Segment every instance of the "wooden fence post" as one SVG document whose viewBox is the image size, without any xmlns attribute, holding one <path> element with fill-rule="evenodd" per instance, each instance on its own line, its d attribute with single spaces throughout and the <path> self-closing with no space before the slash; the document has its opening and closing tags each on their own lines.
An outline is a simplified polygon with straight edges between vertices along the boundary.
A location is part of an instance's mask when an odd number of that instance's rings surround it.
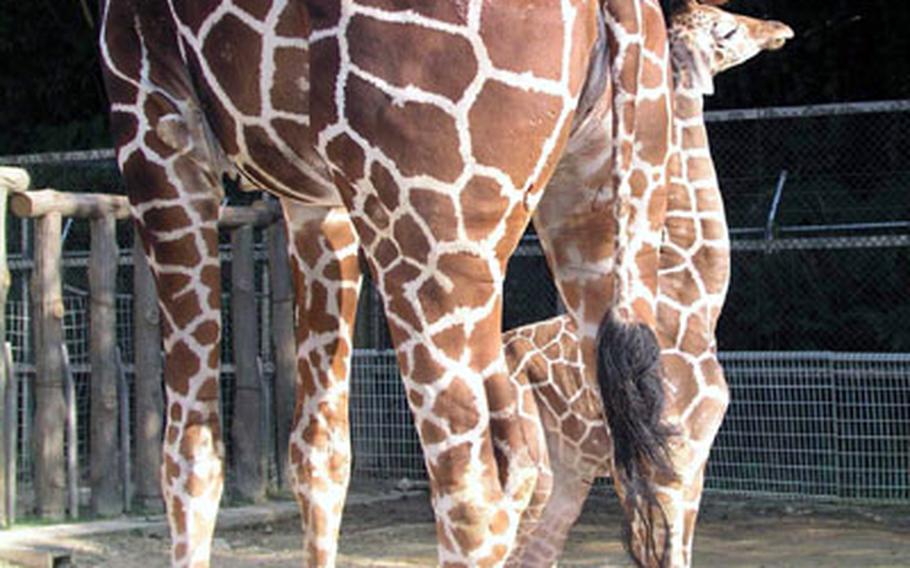
<svg viewBox="0 0 910 568">
<path fill-rule="evenodd" d="M 78 433 L 77 397 L 75 381 L 67 347 L 64 342 L 61 350 L 64 373 L 64 398 L 66 409 L 64 422 L 66 449 L 66 491 L 68 515 L 70 519 L 78 519 L 80 502 L 79 487 Z"/>
<path fill-rule="evenodd" d="M 274 348 L 274 400 L 278 464 L 278 485 L 283 488 L 287 487 L 287 474 L 289 465 L 288 446 L 295 404 L 297 372 L 297 350 L 295 334 L 295 308 L 293 287 L 291 282 L 287 235 L 284 223 L 273 223 L 267 231 L 271 294 L 271 323 Z"/>
<path fill-rule="evenodd" d="M 4 464 L 5 476 L 7 483 L 1 498 L 5 505 L 6 521 L 10 526 L 16 521 L 17 496 L 18 424 L 18 385 L 12 351 L 12 345 L 5 341 L 3 354 L 5 371 L 10 379 L 8 383 L 4 401 L 0 402 L 4 404 L 6 414 L 2 423 L 4 431 L 3 439 L 0 443 L 5 447 L 6 463 Z"/>
<path fill-rule="evenodd" d="M 64 307 L 62 295 L 61 268 L 61 216 L 59 212 L 50 212 L 37 219 L 35 237 L 35 266 L 32 291 L 33 313 L 37 322 L 35 328 L 36 362 L 34 436 L 32 440 L 34 461 L 36 511 L 43 519 L 63 519 L 65 506 L 64 429 L 66 410 L 63 389 L 63 325 Z"/>
<path fill-rule="evenodd" d="M 134 387 L 136 422 L 135 461 L 135 498 L 139 507 L 148 510 L 163 510 L 163 504 L 160 486 L 161 453 L 164 416 L 164 399 L 162 365 L 162 347 L 156 286 L 142 244 L 139 232 L 134 230 L 133 264 L 134 292 Z"/>
<path fill-rule="evenodd" d="M 130 513 L 132 508 L 131 477 L 131 453 L 130 413 L 129 384 L 127 380 L 121 350 L 117 346 L 115 368 L 116 366 L 119 424 L 119 440 L 120 444 L 119 461 L 119 471 L 121 482 L 121 495 L 124 512 Z"/>
<path fill-rule="evenodd" d="M 11 282 L 7 259 L 7 199 L 10 193 L 25 191 L 31 183 L 27 171 L 17 168 L 0 167 L 0 345 L 5 345 L 7 333 L 6 320 L 6 305 Z M 15 432 L 6 432 L 0 441 L 0 527 L 7 527 L 13 522 L 15 514 L 15 505 L 14 500 L 16 479 L 15 448 Z M 16 393 L 15 377 L 12 373 L 11 365 L 6 364 L 4 352 L 4 361 L 0 362 L 0 429 L 5 431 L 11 427 L 15 430 L 17 406 L 14 399 L 10 405 L 8 398 Z M 11 410 L 13 415 L 7 415 Z"/>
<path fill-rule="evenodd" d="M 256 360 L 258 351 L 253 248 L 253 227 L 248 224 L 232 230 L 232 258 L 231 269 L 232 277 L 231 300 L 233 349 L 235 370 L 235 387 L 232 422 L 233 462 L 234 478 L 238 497 L 255 502 L 264 499 L 266 486 L 263 464 L 263 453 L 265 449 L 261 435 L 262 398 Z"/>
<path fill-rule="evenodd" d="M 90 306 L 90 355 L 91 369 L 90 398 L 90 464 L 91 510 L 94 515 L 107 516 L 121 513 L 124 509 L 121 500 L 118 435 L 118 381 L 116 363 L 116 283 L 118 259 L 116 236 L 116 220 L 112 214 L 91 220 L 91 245 L 89 262 Z"/>
</svg>

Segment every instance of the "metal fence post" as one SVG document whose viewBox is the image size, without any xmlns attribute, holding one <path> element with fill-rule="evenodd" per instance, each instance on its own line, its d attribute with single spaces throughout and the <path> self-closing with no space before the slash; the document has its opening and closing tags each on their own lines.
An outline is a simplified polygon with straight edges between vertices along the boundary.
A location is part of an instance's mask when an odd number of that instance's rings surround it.
<svg viewBox="0 0 910 568">
<path fill-rule="evenodd" d="M 838 400 L 840 389 L 840 366 L 832 353 L 827 353 L 831 390 L 832 418 L 834 466 L 835 470 L 834 474 L 835 494 L 838 498 L 843 497 L 843 484 L 841 463 L 840 440 L 840 401 Z"/>
</svg>

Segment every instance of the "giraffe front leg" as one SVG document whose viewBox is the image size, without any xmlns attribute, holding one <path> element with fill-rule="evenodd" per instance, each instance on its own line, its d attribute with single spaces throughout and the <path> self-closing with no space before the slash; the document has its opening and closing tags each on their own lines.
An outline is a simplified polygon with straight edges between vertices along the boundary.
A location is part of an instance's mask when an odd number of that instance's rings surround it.
<svg viewBox="0 0 910 568">
<path fill-rule="evenodd" d="M 162 139 L 161 131 L 189 131 L 179 109 L 160 95 L 149 95 L 141 107 L 150 114 L 138 123 L 148 126 L 144 132 L 140 126 L 134 142 L 119 147 L 119 159 L 134 215 L 158 289 L 165 357 L 164 371 L 167 402 L 165 438 L 163 444 L 162 487 L 172 536 L 172 565 L 178 566 L 208 567 L 211 541 L 223 486 L 223 447 L 219 413 L 219 381 L 221 325 L 221 290 L 217 224 L 220 195 L 219 179 L 200 158 L 199 140 L 188 137 L 178 144 L 173 137 Z M 115 110 L 111 118 L 115 134 L 137 126 L 132 115 Z"/>
<path fill-rule="evenodd" d="M 342 208 L 308 207 L 283 199 L 296 294 L 296 330 L 298 345 L 298 368 L 297 399 L 289 447 L 292 487 L 301 512 L 305 566 L 335 566 L 340 523 L 350 477 L 351 457 L 348 416 L 349 374 L 353 350 L 352 335 L 361 279 L 358 257 L 359 244 L 347 212 Z"/>
</svg>

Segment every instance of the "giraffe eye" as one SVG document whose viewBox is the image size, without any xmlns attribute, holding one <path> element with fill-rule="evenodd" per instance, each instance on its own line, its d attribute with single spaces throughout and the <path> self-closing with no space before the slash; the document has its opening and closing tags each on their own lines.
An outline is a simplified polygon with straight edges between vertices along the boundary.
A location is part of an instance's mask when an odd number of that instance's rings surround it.
<svg viewBox="0 0 910 568">
<path fill-rule="evenodd" d="M 723 40 L 728 40 L 732 38 L 737 32 L 739 28 L 737 25 L 724 25 L 722 24 L 715 27 L 713 31 L 715 36 L 716 37 Z"/>
</svg>

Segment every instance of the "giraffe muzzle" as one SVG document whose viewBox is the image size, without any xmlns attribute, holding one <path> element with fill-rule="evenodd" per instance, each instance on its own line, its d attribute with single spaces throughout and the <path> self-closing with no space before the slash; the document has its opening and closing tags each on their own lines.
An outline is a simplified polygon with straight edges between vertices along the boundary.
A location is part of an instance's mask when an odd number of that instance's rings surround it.
<svg viewBox="0 0 910 568">
<path fill-rule="evenodd" d="M 769 22 L 769 25 L 773 27 L 773 32 L 769 34 L 769 38 L 763 47 L 769 51 L 777 50 L 783 47 L 788 40 L 795 37 L 794 31 L 788 26 L 780 22 Z"/>
</svg>

